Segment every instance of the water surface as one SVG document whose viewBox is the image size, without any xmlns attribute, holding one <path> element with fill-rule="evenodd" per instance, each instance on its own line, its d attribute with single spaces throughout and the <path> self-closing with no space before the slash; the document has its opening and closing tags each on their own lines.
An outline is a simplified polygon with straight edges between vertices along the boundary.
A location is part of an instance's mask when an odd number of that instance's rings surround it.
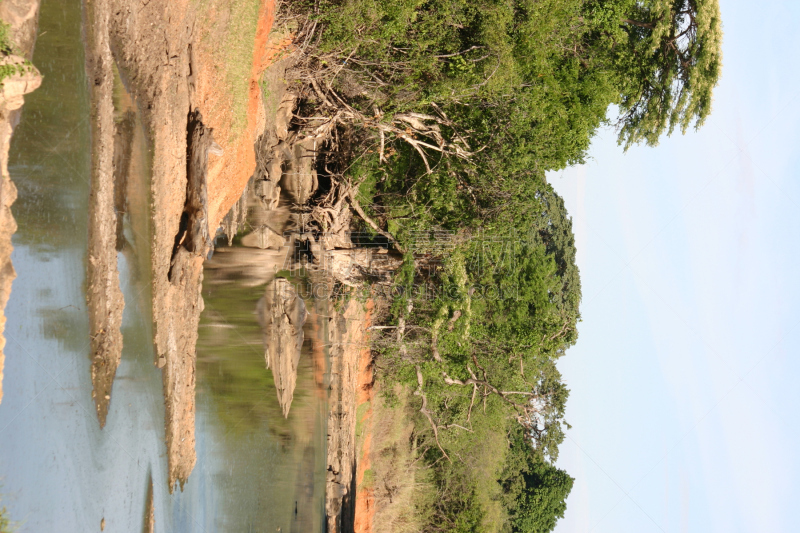
<svg viewBox="0 0 800 533">
<path fill-rule="evenodd" d="M 307 344 L 301 362 L 295 401 L 288 419 L 281 417 L 270 372 L 266 369 L 254 310 L 264 286 L 251 287 L 238 276 L 221 284 L 207 284 L 198 351 L 197 464 L 183 492 L 168 494 L 161 371 L 153 365 L 152 318 L 150 313 L 148 144 L 140 122 L 133 138 L 133 162 L 127 184 L 123 247 L 117 256 L 125 300 L 122 359 L 114 385 L 106 428 L 100 430 L 91 395 L 88 325 L 85 286 L 90 171 L 89 108 L 81 33 L 81 3 L 44 1 L 34 61 L 45 77 L 41 88 L 29 96 L 11 146 L 10 172 L 20 192 L 13 210 L 19 225 L 12 258 L 18 274 L 7 309 L 5 391 L 0 413 L 0 498 L 21 532 L 83 532 L 98 529 L 103 518 L 107 531 L 142 531 L 148 490 L 152 482 L 156 531 L 322 531 L 324 503 L 326 405 Z"/>
</svg>

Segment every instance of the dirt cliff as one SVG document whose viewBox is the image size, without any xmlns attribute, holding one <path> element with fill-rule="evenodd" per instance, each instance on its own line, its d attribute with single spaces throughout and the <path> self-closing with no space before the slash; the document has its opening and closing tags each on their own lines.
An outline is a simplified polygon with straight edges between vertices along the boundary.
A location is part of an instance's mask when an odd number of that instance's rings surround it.
<svg viewBox="0 0 800 533">
<path fill-rule="evenodd" d="M 328 532 L 337 533 L 351 531 L 355 522 L 356 497 L 356 438 L 357 404 L 359 392 L 359 366 L 363 351 L 369 349 L 368 329 L 369 318 L 363 303 L 351 299 L 341 312 L 333 311 L 328 318 L 320 317 L 329 321 L 328 327 L 330 343 L 330 370 L 328 432 L 326 506 Z"/>
<path fill-rule="evenodd" d="M 155 0 L 142 4 L 121 0 L 87 0 L 87 66 L 93 93 L 94 133 L 93 224 L 90 252 L 90 294 L 98 320 L 92 320 L 96 365 L 98 412 L 102 422 L 107 406 L 101 403 L 108 395 L 122 342 L 117 315 L 121 316 L 122 303 L 112 243 L 113 211 L 109 193 L 113 167 L 107 156 L 114 144 L 108 140 L 111 109 L 106 96 L 108 73 L 116 63 L 142 117 L 152 150 L 151 170 L 152 226 L 151 270 L 157 365 L 163 372 L 170 490 L 178 480 L 183 486 L 196 461 L 194 430 L 195 402 L 195 353 L 200 312 L 203 308 L 201 289 L 204 262 L 221 219 L 237 201 L 255 169 L 255 143 L 267 125 L 259 80 L 262 71 L 279 49 L 268 41 L 274 17 L 274 2 L 262 0 L 256 10 L 243 20 L 240 5 L 217 0 L 201 3 Z M 246 75 L 240 77 L 229 57 L 247 60 Z M 245 120 L 239 120 L 236 110 L 244 109 Z M 252 28 L 252 40 L 248 40 L 246 28 Z"/>
</svg>

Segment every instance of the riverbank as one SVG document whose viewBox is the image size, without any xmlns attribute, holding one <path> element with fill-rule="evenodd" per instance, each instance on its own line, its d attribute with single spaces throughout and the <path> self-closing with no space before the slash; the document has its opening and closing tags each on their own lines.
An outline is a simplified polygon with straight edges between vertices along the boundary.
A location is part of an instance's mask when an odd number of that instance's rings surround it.
<svg viewBox="0 0 800 533">
<path fill-rule="evenodd" d="M 178 481 L 182 489 L 195 465 L 196 348 L 200 315 L 205 306 L 201 292 L 207 257 L 226 213 L 242 212 L 243 191 L 253 186 L 258 201 L 270 206 L 259 227 L 246 238 L 255 256 L 277 246 L 278 228 L 296 230 L 286 202 L 302 208 L 318 187 L 314 157 L 330 131 L 310 135 L 292 130 L 290 123 L 297 96 L 287 92 L 292 42 L 290 30 L 271 31 L 275 19 L 274 4 L 264 0 L 253 10 L 244 2 L 173 3 L 155 0 L 137 8 L 117 0 L 97 0 L 85 5 L 83 23 L 91 113 L 91 191 L 88 204 L 89 222 L 86 281 L 94 406 L 101 429 L 105 424 L 113 398 L 114 382 L 123 351 L 123 316 L 126 303 L 120 280 L 124 277 L 120 255 L 135 250 L 135 269 L 143 267 L 150 282 L 156 366 L 162 371 L 165 406 L 165 434 L 170 492 Z M 366 387 L 364 366 L 370 358 L 369 339 L 370 308 L 352 299 L 340 310 L 327 298 L 314 326 L 329 337 L 317 336 L 313 362 L 315 383 L 329 396 L 326 501 L 329 531 L 351 531 L 359 512 L 356 486 L 370 455 L 356 450 L 357 413 Z M 316 261 L 349 272 L 352 262 L 370 264 L 370 254 L 355 255 L 345 234 L 350 226 L 342 223 L 331 241 L 310 244 Z M 137 229 L 128 218 L 135 202 L 129 202 L 132 172 L 140 172 L 149 182 L 150 209 L 141 216 L 148 222 Z M 3 160 L 3 215 L 8 214 L 14 191 Z M 2 280 L 0 303 L 4 303 L 14 273 L 8 267 Z M 287 417 L 292 400 L 291 387 L 278 390 Z M 0 245 L 0 258 L 9 257 L 13 219 L 8 219 L 7 255 Z M 24 92 L 39 86 L 39 74 L 25 79 Z M 341 272 L 330 273 L 317 267 L 332 288 Z M 279 381 L 294 384 L 297 363 Z M 336 206 L 341 214 L 350 210 L 343 197 Z M 149 256 L 149 264 L 139 265 L 140 255 Z M 383 251 L 381 261 L 397 263 Z M 231 239 L 237 231 L 225 223 Z M 18 101 L 7 90 L 8 101 Z M 124 234 L 123 225 L 136 235 Z M 345 283 L 362 282 L 343 277 Z"/>
<path fill-rule="evenodd" d="M 370 358 L 369 334 L 373 305 L 371 301 L 364 303 L 351 299 L 342 312 L 334 312 L 328 320 L 331 342 L 328 429 L 326 508 L 328 532 L 335 533 L 352 531 L 359 519 L 358 490 L 361 455 L 358 450 L 359 407 L 364 404 L 363 392 L 365 385 L 361 368 L 365 360 Z"/>
<path fill-rule="evenodd" d="M 255 144 L 268 125 L 262 96 L 261 75 L 278 49 L 268 44 L 274 17 L 274 3 L 266 0 L 251 10 L 245 2 L 178 3 L 155 0 L 138 9 L 123 1 L 98 0 L 87 7 L 85 26 L 91 30 L 87 42 L 87 63 L 93 80 L 94 108 L 94 218 L 95 251 L 89 253 L 90 287 L 101 287 L 107 297 L 89 299 L 99 318 L 92 322 L 93 355 L 109 377 L 97 388 L 98 414 L 103 424 L 113 375 L 122 345 L 118 319 L 124 306 L 118 288 L 115 260 L 116 250 L 112 243 L 114 168 L 104 150 L 113 150 L 113 107 L 110 102 L 110 74 L 115 63 L 140 112 L 149 138 L 152 204 L 152 310 L 155 327 L 156 365 L 162 369 L 166 407 L 166 433 L 170 485 L 185 483 L 195 464 L 195 350 L 202 300 L 203 264 L 223 215 L 236 203 L 255 169 Z M 237 112 L 245 109 L 244 119 Z"/>
<path fill-rule="evenodd" d="M 108 39 L 124 81 L 138 106 L 150 137 L 153 205 L 152 224 L 154 236 L 151 254 L 156 363 L 163 371 L 166 408 L 166 434 L 170 485 L 186 482 L 195 462 L 195 349 L 199 316 L 204 306 L 200 293 L 205 257 L 224 215 L 238 208 L 240 218 L 250 210 L 243 194 L 253 176 L 252 194 L 267 209 L 246 243 L 254 258 L 286 245 L 275 240 L 288 222 L 279 202 L 305 203 L 317 185 L 313 161 L 313 146 L 288 130 L 295 98 L 288 94 L 285 70 L 291 65 L 291 37 L 286 31 L 271 31 L 275 18 L 273 3 L 261 2 L 257 10 L 248 10 L 244 3 L 211 2 L 203 5 L 152 2 L 136 14 L 111 0 L 94 3 L 91 14 L 101 20 L 107 16 Z M 367 332 L 369 314 L 359 302 L 351 301 L 341 313 L 334 312 L 331 301 L 317 314 L 329 323 L 317 325 L 331 338 L 328 431 L 326 510 L 329 531 L 349 531 L 356 520 L 356 416 L 363 360 L 370 357 Z M 294 375 L 290 365 L 274 377 L 284 395 L 284 416 L 288 416 Z M 223 223 L 230 239 L 237 230 L 237 220 Z M 114 328 L 98 327 L 99 337 L 110 337 Z M 93 47 L 90 55 L 102 59 L 103 49 Z M 283 168 L 294 169 L 293 178 L 286 181 Z M 322 383 L 321 358 L 314 363 Z M 166 64 L 155 58 L 168 57 Z M 102 112 L 94 120 L 105 120 Z M 163 31 L 144 30 L 153 26 Z"/>
</svg>

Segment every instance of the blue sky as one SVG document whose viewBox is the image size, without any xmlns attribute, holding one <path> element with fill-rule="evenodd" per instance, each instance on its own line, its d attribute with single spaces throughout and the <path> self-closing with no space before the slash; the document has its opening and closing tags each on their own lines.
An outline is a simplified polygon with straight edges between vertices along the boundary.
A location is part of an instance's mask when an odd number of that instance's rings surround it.
<svg viewBox="0 0 800 533">
<path fill-rule="evenodd" d="M 714 113 L 700 131 L 674 135 L 655 148 L 635 147 L 625 154 L 616 145 L 614 131 L 602 131 L 594 141 L 588 164 L 549 175 L 572 215 L 584 288 L 579 341 L 558 364 L 572 391 L 566 415 L 573 428 L 562 446 L 559 464 L 577 478 L 565 515 L 556 532 L 796 532 L 800 519 L 799 453 L 800 362 L 795 356 L 800 345 L 800 107 L 800 2 L 720 1 L 725 29 L 723 78 L 715 94 Z"/>
</svg>

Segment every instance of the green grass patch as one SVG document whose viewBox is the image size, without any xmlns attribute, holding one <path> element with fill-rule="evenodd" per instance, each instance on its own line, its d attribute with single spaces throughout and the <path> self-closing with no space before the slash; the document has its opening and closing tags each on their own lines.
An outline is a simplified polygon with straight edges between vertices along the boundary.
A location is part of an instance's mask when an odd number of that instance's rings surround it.
<svg viewBox="0 0 800 533">
<path fill-rule="evenodd" d="M 5 79 L 16 74 L 24 74 L 34 70 L 33 64 L 26 59 L 23 63 L 0 65 L 0 87 L 4 83 Z M 14 46 L 10 39 L 9 30 L 9 25 L 0 20 L 0 57 L 4 58 L 17 52 Z"/>
<path fill-rule="evenodd" d="M 228 141 L 233 142 L 243 134 L 247 126 L 247 116 L 250 78 L 259 12 L 259 2 L 251 0 L 235 0 L 228 2 L 216 0 L 195 0 L 201 18 L 205 17 L 212 20 L 209 31 L 203 38 L 203 44 L 215 52 L 214 68 L 221 72 L 225 87 L 232 100 L 231 112 L 232 116 L 231 128 Z"/>
<path fill-rule="evenodd" d="M 368 489 L 372 489 L 375 483 L 376 477 L 375 471 L 371 469 L 364 470 L 362 481 L 360 487 L 361 488 Z"/>
<path fill-rule="evenodd" d="M 365 429 L 366 421 L 366 414 L 371 406 L 371 402 L 365 402 L 357 407 L 356 418 L 356 437 L 362 437 Z"/>
</svg>

